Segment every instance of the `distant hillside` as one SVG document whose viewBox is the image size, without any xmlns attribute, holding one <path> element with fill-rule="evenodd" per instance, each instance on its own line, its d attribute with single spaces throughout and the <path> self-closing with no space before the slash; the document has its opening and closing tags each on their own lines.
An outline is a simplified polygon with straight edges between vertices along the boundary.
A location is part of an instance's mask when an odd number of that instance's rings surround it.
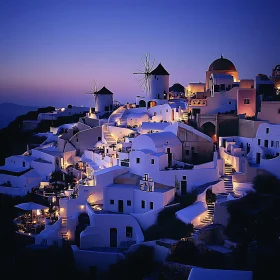
<svg viewBox="0 0 280 280">
<path fill-rule="evenodd" d="M 35 111 L 39 108 L 35 107 L 29 106 L 25 106 L 11 103 L 3 103 L 1 104 L 0 105 L 0 129 L 5 127 L 8 126 L 11 121 L 15 120 L 18 116 L 23 115 L 24 115 L 30 111 Z"/>
</svg>

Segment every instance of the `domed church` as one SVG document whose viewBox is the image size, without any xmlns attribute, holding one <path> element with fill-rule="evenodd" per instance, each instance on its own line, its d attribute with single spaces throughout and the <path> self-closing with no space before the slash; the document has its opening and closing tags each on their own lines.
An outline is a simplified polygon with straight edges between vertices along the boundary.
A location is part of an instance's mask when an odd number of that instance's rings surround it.
<svg viewBox="0 0 280 280">
<path fill-rule="evenodd" d="M 238 82 L 239 81 L 238 76 L 238 72 L 236 69 L 235 65 L 229 60 L 225 58 L 221 55 L 221 57 L 215 60 L 211 63 L 207 72 L 206 73 L 206 90 L 209 89 L 209 83 L 210 77 L 212 73 L 217 74 L 223 74 L 232 75 L 234 79 L 234 82 Z"/>
</svg>

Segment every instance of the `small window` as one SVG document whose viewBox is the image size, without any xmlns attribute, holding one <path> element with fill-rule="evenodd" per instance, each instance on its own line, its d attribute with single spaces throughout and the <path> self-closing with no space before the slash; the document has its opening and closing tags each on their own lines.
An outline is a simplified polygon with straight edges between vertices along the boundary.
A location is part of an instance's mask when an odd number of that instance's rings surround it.
<svg viewBox="0 0 280 280">
<path fill-rule="evenodd" d="M 154 164 L 155 162 L 155 160 L 153 159 L 151 159 L 151 164 Z"/>
<path fill-rule="evenodd" d="M 220 92 L 220 85 L 214 85 L 214 92 Z"/>
<path fill-rule="evenodd" d="M 106 153 L 108 154 L 109 153 L 109 149 L 106 149 Z"/>
<path fill-rule="evenodd" d="M 156 116 L 156 112 L 154 112 L 153 115 Z"/>
<path fill-rule="evenodd" d="M 78 138 L 77 137 L 76 142 L 79 142 Z"/>
<path fill-rule="evenodd" d="M 229 105 L 231 105 L 231 101 L 229 101 Z"/>
<path fill-rule="evenodd" d="M 258 145 L 261 145 L 261 139 L 258 139 Z"/>
<path fill-rule="evenodd" d="M 141 208 L 144 209 L 145 209 L 145 201 L 143 199 L 141 202 Z"/>
<path fill-rule="evenodd" d="M 98 137 L 98 141 L 101 141 L 102 137 Z"/>
<path fill-rule="evenodd" d="M 271 141 L 271 147 L 275 146 L 274 145 L 274 141 Z"/>
<path fill-rule="evenodd" d="M 114 205 L 114 200 L 110 200 L 110 204 L 113 205 Z"/>
<path fill-rule="evenodd" d="M 244 100 L 244 104 L 250 104 L 250 99 L 249 98 L 245 98 Z"/>
<path fill-rule="evenodd" d="M 276 141 L 276 148 L 279 148 L 279 141 Z"/>
<path fill-rule="evenodd" d="M 140 162 L 140 158 L 136 158 L 136 163 L 139 164 Z"/>
<path fill-rule="evenodd" d="M 266 134 L 270 133 L 269 132 L 269 128 L 266 128 Z"/>
<path fill-rule="evenodd" d="M 185 150 L 185 155 L 188 156 L 189 156 L 189 152 L 191 152 L 189 150 Z"/>
<path fill-rule="evenodd" d="M 168 109 L 166 109 L 166 112 L 168 112 Z"/>
<path fill-rule="evenodd" d="M 182 179 L 185 180 L 186 180 L 186 176 L 183 176 Z"/>
<path fill-rule="evenodd" d="M 131 206 L 131 200 L 127 200 L 127 206 Z"/>
<path fill-rule="evenodd" d="M 24 163 L 23 161 L 22 166 L 25 167 L 25 162 Z"/>
<path fill-rule="evenodd" d="M 265 140 L 264 143 L 264 145 L 267 149 L 268 147 L 268 140 Z"/>
<path fill-rule="evenodd" d="M 153 210 L 154 209 L 154 205 L 153 202 L 150 202 L 150 209 Z"/>
<path fill-rule="evenodd" d="M 126 237 L 128 238 L 132 238 L 133 234 L 133 228 L 129 226 L 127 226 L 126 229 Z"/>
</svg>

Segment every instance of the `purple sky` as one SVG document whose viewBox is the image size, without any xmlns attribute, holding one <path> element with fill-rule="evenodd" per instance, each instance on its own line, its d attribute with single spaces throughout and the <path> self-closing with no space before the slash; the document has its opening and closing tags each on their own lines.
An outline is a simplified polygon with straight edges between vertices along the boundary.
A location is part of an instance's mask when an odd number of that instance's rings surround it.
<svg viewBox="0 0 280 280">
<path fill-rule="evenodd" d="M 253 78 L 259 73 L 270 75 L 273 67 L 280 62 L 280 23 L 279 18 L 280 0 L 268 0 L 264 2 L 253 0 L 224 1 L 220 0 L 198 0 L 194 1 L 180 0 L 98 0 L 1 0 L 0 5 L 0 102 L 10 102 L 27 105 L 46 106 L 50 105 L 63 106 L 70 104 L 91 106 L 92 96 L 83 94 L 92 88 L 93 80 L 96 79 L 99 87 L 106 86 L 114 93 L 114 100 L 134 102 L 136 96 L 143 92 L 133 72 L 142 67 L 141 60 L 148 52 L 157 63 L 161 62 L 170 74 L 170 85 L 176 82 L 186 85 L 190 82 L 204 82 L 206 71 L 210 63 L 222 54 L 234 63 L 241 79 Z"/>
</svg>

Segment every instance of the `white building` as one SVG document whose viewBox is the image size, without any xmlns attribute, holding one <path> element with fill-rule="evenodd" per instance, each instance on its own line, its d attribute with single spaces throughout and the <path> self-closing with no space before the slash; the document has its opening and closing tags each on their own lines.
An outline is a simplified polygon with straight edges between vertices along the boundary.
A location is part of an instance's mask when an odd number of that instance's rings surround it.
<svg viewBox="0 0 280 280">
<path fill-rule="evenodd" d="M 55 111 L 47 113 L 40 113 L 37 118 L 38 121 L 49 120 L 55 120 L 60 117 L 66 116 L 70 116 L 78 114 L 83 114 L 89 111 L 89 107 L 82 107 L 69 105 L 67 108 L 59 108 L 55 109 Z"/>
<path fill-rule="evenodd" d="M 108 112 L 113 111 L 113 93 L 104 86 L 103 88 L 102 88 L 98 91 L 94 92 L 95 101 L 94 108 L 95 112 L 99 113 L 100 114 Z"/>
</svg>

